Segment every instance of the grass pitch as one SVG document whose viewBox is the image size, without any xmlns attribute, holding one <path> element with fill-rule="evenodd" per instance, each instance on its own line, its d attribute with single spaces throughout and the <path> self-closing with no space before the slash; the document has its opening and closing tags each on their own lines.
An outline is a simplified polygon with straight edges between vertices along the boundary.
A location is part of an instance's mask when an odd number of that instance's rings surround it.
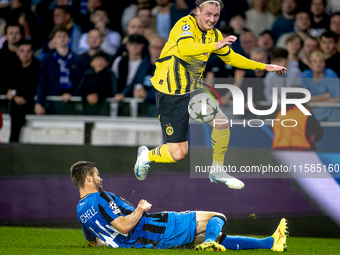
<svg viewBox="0 0 340 255">
<path fill-rule="evenodd" d="M 100 247 L 90 248 L 82 233 L 81 229 L 44 228 L 18 227 L 10 227 L 4 226 L 0 228 L 0 254 L 37 254 L 41 255 L 54 254 L 70 254 L 74 255 L 81 254 L 113 254 L 117 255 L 124 254 L 134 255 L 153 254 L 171 255 L 188 254 L 198 254 L 196 250 L 166 250 L 144 249 L 130 249 L 124 248 L 114 249 L 107 247 Z M 288 237 L 288 250 L 283 254 L 292 254 L 296 255 L 305 254 L 325 254 L 329 255 L 334 254 L 340 254 L 340 239 L 311 238 Z M 269 250 L 249 250 L 237 251 L 227 250 L 228 253 L 239 254 L 277 254 Z M 198 252 L 200 253 L 208 253 L 206 252 Z"/>
</svg>

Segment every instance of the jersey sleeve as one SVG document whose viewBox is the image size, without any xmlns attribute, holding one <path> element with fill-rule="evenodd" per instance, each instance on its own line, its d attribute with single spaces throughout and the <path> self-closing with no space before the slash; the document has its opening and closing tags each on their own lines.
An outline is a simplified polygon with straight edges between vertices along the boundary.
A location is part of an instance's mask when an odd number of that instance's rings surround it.
<svg viewBox="0 0 340 255">
<path fill-rule="evenodd" d="M 82 224 L 81 225 L 82 229 L 85 236 L 86 240 L 91 241 L 95 241 L 96 239 L 96 237 L 92 235 L 91 231 Z"/>
<path fill-rule="evenodd" d="M 225 63 L 240 69 L 247 69 L 254 70 L 256 69 L 265 70 L 266 64 L 247 59 L 239 54 L 235 53 L 229 46 L 225 46 L 220 49 L 216 50 L 216 46 L 213 51 L 221 60 L 225 62 Z M 219 30 L 217 30 L 218 36 L 218 41 L 220 41 L 224 38 Z"/>
<path fill-rule="evenodd" d="M 98 206 L 99 211 L 104 218 L 109 222 L 111 222 L 120 216 L 122 216 L 121 210 L 119 208 L 117 204 L 107 193 L 103 192 L 102 191 L 100 195 L 101 199 L 99 199 Z"/>
<path fill-rule="evenodd" d="M 216 50 L 216 43 L 211 43 L 207 44 L 197 43 L 194 40 L 194 34 L 196 29 L 198 29 L 196 24 L 189 18 L 185 18 L 187 19 L 182 19 L 177 22 L 171 32 L 173 33 L 173 38 L 176 42 L 178 46 L 180 54 L 184 56 L 193 56 L 200 55 L 207 52 L 212 52 L 215 48 Z"/>
</svg>

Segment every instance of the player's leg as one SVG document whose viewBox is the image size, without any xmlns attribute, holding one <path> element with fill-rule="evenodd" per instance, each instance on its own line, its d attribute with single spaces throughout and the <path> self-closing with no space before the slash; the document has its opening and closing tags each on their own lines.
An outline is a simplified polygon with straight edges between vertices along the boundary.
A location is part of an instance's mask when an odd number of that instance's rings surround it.
<svg viewBox="0 0 340 255">
<path fill-rule="evenodd" d="M 230 131 L 229 126 L 228 119 L 223 112 L 219 108 L 219 111 L 215 119 L 221 120 L 217 122 L 213 121 L 209 123 L 213 128 L 211 136 L 211 140 L 213 155 L 213 166 L 214 172 L 211 171 L 209 175 L 211 182 L 221 182 L 226 184 L 229 188 L 236 189 L 241 189 L 244 187 L 244 183 L 237 179 L 222 171 L 224 163 L 225 154 L 228 148 L 229 141 L 230 137 Z"/>
<path fill-rule="evenodd" d="M 137 160 L 134 171 L 137 179 L 142 180 L 146 178 L 148 171 L 150 162 L 165 163 L 174 163 L 183 159 L 188 151 L 188 144 L 187 140 L 189 116 L 187 108 L 190 99 L 190 95 L 180 95 L 176 96 L 166 95 L 156 91 L 156 103 L 158 107 L 159 117 L 164 139 L 168 144 L 163 144 L 149 151 L 147 147 L 143 146 L 139 147 L 138 152 Z"/>
<path fill-rule="evenodd" d="M 215 212 L 210 212 L 199 211 L 196 212 L 197 230 L 197 234 L 194 239 L 194 244 L 197 244 L 195 248 L 198 250 L 216 250 L 225 251 L 224 247 L 216 242 L 220 235 L 221 231 L 223 227 L 226 223 L 226 218 L 223 214 Z"/>
</svg>

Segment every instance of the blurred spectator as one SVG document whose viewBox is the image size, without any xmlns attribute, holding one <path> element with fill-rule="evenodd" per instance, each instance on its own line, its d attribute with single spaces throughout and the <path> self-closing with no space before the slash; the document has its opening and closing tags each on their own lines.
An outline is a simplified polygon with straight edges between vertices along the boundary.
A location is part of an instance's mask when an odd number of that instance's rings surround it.
<svg viewBox="0 0 340 255">
<path fill-rule="evenodd" d="M 17 43 L 23 38 L 24 32 L 22 27 L 17 23 L 7 23 L 5 28 L 5 32 L 6 40 L 3 45 L 2 49 L 0 51 L 0 75 L 1 79 L 0 88 L 0 94 L 6 94 L 8 87 L 11 82 L 11 78 L 8 74 L 12 71 L 20 67 L 20 62 L 17 56 L 16 52 L 18 48 Z"/>
<path fill-rule="evenodd" d="M 124 44 L 126 44 L 128 40 L 129 36 L 134 34 L 143 35 L 144 30 L 143 28 L 141 19 L 137 17 L 131 19 L 128 25 L 127 29 L 127 33 L 125 37 L 123 39 L 121 43 Z"/>
<path fill-rule="evenodd" d="M 246 18 L 244 13 L 237 13 L 233 16 L 232 16 L 229 22 L 229 26 L 233 29 L 234 33 L 232 34 L 234 35 L 238 38 L 237 39 L 232 45 L 233 50 L 238 53 L 242 55 L 246 55 L 245 54 L 241 47 L 240 42 L 240 36 L 243 32 L 248 31 L 250 30 L 246 29 Z"/>
<path fill-rule="evenodd" d="M 274 135 L 272 144 L 272 148 L 276 150 L 282 150 L 303 151 L 316 150 L 315 141 L 321 140 L 323 136 L 323 130 L 318 122 L 313 115 L 306 115 L 295 105 L 287 105 L 286 110 L 286 115 L 281 115 L 281 110 L 274 119 L 278 119 L 274 123 L 273 131 Z M 281 121 L 291 119 L 296 120 L 297 124 L 294 128 L 286 128 L 281 125 Z M 304 97 L 304 95 L 300 93 L 289 93 L 288 99 L 299 99 Z M 292 121 L 291 124 L 287 121 L 286 125 L 290 125 L 294 126 L 296 123 Z"/>
<path fill-rule="evenodd" d="M 242 56 L 249 57 L 250 52 L 256 47 L 257 47 L 257 39 L 253 33 L 251 32 L 245 32 L 240 35 L 240 45 L 244 53 L 244 55 Z"/>
<path fill-rule="evenodd" d="M 294 35 L 290 37 L 289 37 L 286 42 L 286 48 L 288 52 L 288 63 L 291 61 L 299 61 L 299 54 L 303 46 L 303 42 L 299 35 Z"/>
<path fill-rule="evenodd" d="M 77 89 L 76 94 L 83 96 L 83 114 L 88 115 L 110 115 L 110 107 L 108 103 L 104 103 L 106 98 L 114 96 L 117 91 L 117 83 L 116 79 L 114 75 L 111 71 L 109 67 L 109 63 L 108 56 L 104 52 L 100 51 L 93 56 L 93 58 L 91 61 L 91 68 L 86 70 L 84 76 Z"/>
<path fill-rule="evenodd" d="M 286 40 L 293 35 L 298 34 L 303 41 L 309 34 L 309 30 L 311 26 L 311 22 L 310 15 L 308 12 L 304 11 L 298 11 L 295 16 L 294 28 L 294 32 L 288 33 L 281 35 L 276 44 L 276 47 L 280 48 L 284 48 L 286 44 Z"/>
<path fill-rule="evenodd" d="M 150 38 L 157 36 L 157 32 L 156 31 L 152 26 L 152 20 L 151 9 L 147 8 L 139 8 L 137 12 L 137 16 L 141 21 L 142 28 L 143 32 L 143 36 L 149 41 L 152 39 Z"/>
<path fill-rule="evenodd" d="M 155 21 L 156 31 L 160 36 L 167 40 L 171 29 L 171 18 L 170 9 L 172 4 L 170 4 L 170 0 L 156 0 L 157 6 L 152 9 L 152 14 L 154 18 Z"/>
<path fill-rule="evenodd" d="M 305 38 L 304 43 L 299 55 L 300 55 L 299 66 L 300 70 L 303 71 L 309 69 L 310 59 L 310 57 L 311 53 L 317 50 L 318 50 L 318 41 L 316 38 L 309 36 Z"/>
<path fill-rule="evenodd" d="M 323 53 L 324 53 L 325 59 L 326 67 L 331 69 L 336 72 L 338 77 L 340 77 L 340 64 L 339 66 L 340 60 L 340 52 L 338 52 L 337 48 L 337 44 L 339 40 L 339 36 L 335 33 L 331 31 L 325 31 L 320 37 L 320 48 Z"/>
<path fill-rule="evenodd" d="M 74 53 L 79 53 L 79 48 L 78 46 L 81 35 L 81 28 L 74 22 L 73 22 L 69 6 L 57 6 L 55 10 L 54 11 L 53 18 L 55 26 L 56 25 L 64 25 L 69 31 L 70 37 L 70 41 L 69 45 L 71 49 Z"/>
<path fill-rule="evenodd" d="M 266 100 L 265 99 L 264 92 L 264 87 L 263 78 L 265 78 L 267 71 L 265 70 L 246 70 L 245 73 L 244 78 L 242 82 L 241 88 L 243 92 L 245 98 L 247 101 L 248 95 L 248 88 L 252 88 L 253 90 L 253 102 L 262 101 Z M 269 61 L 268 55 L 266 51 L 266 50 L 263 49 L 259 47 L 253 49 L 250 53 L 250 59 L 254 61 L 264 63 L 268 63 Z M 255 78 L 262 78 L 260 79 L 253 79 Z"/>
<path fill-rule="evenodd" d="M 41 43 L 39 38 L 37 37 L 37 33 L 38 21 L 36 17 L 32 12 L 27 12 L 29 13 L 21 13 L 18 20 L 19 24 L 23 27 L 24 31 L 24 39 L 26 40 L 30 40 L 32 43 L 33 49 L 34 51 L 40 48 L 41 47 Z"/>
<path fill-rule="evenodd" d="M 340 12 L 340 1 L 336 0 L 327 0 L 327 12 L 330 16 L 331 15 L 337 12 Z"/>
<path fill-rule="evenodd" d="M 281 98 L 281 88 L 284 87 L 301 86 L 301 71 L 299 68 L 299 63 L 295 60 L 288 62 L 288 51 L 284 49 L 278 48 L 271 51 L 271 64 L 273 64 L 287 67 L 287 74 L 279 75 L 275 72 L 268 72 L 264 80 L 264 93 L 266 100 L 272 102 L 273 90 L 274 86 L 278 90 L 277 92 L 278 98 Z"/>
<path fill-rule="evenodd" d="M 264 30 L 260 35 L 258 39 L 258 46 L 261 47 L 269 52 L 273 49 L 274 45 L 274 41 L 275 39 L 274 34 L 269 30 Z"/>
<path fill-rule="evenodd" d="M 334 32 L 338 35 L 340 36 L 340 12 L 335 12 L 337 13 L 333 13 L 330 19 L 330 30 Z"/>
<path fill-rule="evenodd" d="M 14 22 L 12 21 L 18 20 L 20 14 L 23 12 L 29 11 L 29 5 L 28 7 L 26 3 L 25 5 L 23 0 L 13 0 L 7 4 L 0 6 L 0 17 L 8 21 Z"/>
<path fill-rule="evenodd" d="M 43 47 L 35 51 L 34 55 L 38 60 L 42 61 L 42 60 L 46 54 L 50 52 L 50 51 L 55 49 L 56 47 L 55 43 L 55 39 L 52 37 L 54 36 L 52 32 L 54 31 L 52 31 L 49 36 L 49 40 L 46 46 Z"/>
<path fill-rule="evenodd" d="M 171 28 L 175 25 L 178 20 L 185 16 L 190 14 L 191 10 L 195 8 L 196 5 L 194 0 L 175 0 L 175 3 L 170 7 L 171 21 L 170 28 Z M 225 9 L 225 8 L 221 10 L 222 13 Z M 244 1 L 246 0 L 242 0 Z"/>
<path fill-rule="evenodd" d="M 294 27 L 295 14 L 295 10 L 297 6 L 296 1 L 294 0 L 282 0 L 281 5 L 282 12 L 282 16 L 278 17 L 274 23 L 271 29 L 276 39 L 274 40 L 277 40 L 282 34 L 292 32 Z"/>
<path fill-rule="evenodd" d="M 11 129 L 10 142 L 19 142 L 19 138 L 21 129 L 25 122 L 25 114 L 32 114 L 34 109 L 34 96 L 36 95 L 37 87 L 39 79 L 40 63 L 37 59 L 33 57 L 33 49 L 32 42 L 23 40 L 19 42 L 18 49 L 16 53 L 21 63 L 21 67 L 11 71 L 11 81 L 10 88 L 7 94 L 7 99 L 11 101 L 10 109 L 11 123 Z"/>
<path fill-rule="evenodd" d="M 310 10 L 312 14 L 311 25 L 309 32 L 313 37 L 318 37 L 325 31 L 329 29 L 330 22 L 330 18 L 329 17 L 326 13 L 326 9 L 327 1 L 325 0 L 312 0 Z"/>
<path fill-rule="evenodd" d="M 117 32 L 113 31 L 106 26 L 110 23 L 106 10 L 102 7 L 97 7 L 92 13 L 90 17 L 90 19 L 93 23 L 95 28 L 100 32 L 102 37 L 103 37 L 103 41 L 100 47 L 102 51 L 103 51 L 107 54 L 113 56 L 116 52 L 120 44 L 121 39 L 121 35 Z M 84 53 L 84 52 L 89 50 L 90 47 L 87 41 L 88 37 L 88 33 L 84 33 L 83 35 L 82 33 L 79 43 L 79 49 L 78 53 Z"/>
<path fill-rule="evenodd" d="M 101 51 L 101 45 L 103 41 L 102 35 L 101 34 L 98 29 L 93 29 L 88 32 L 87 42 L 89 46 L 89 50 L 81 55 L 83 58 L 87 69 L 91 68 L 91 62 L 93 58 L 94 55 Z"/>
<path fill-rule="evenodd" d="M 122 13 L 121 25 L 123 33 L 126 33 L 129 22 L 132 18 L 136 16 L 138 9 L 149 8 L 151 7 L 149 1 L 150 0 L 137 0 L 137 5 L 136 3 L 132 3 L 127 7 L 124 10 L 123 15 Z"/>
<path fill-rule="evenodd" d="M 88 31 L 93 28 L 93 25 L 91 21 L 90 22 L 90 17 L 91 15 L 97 7 L 103 6 L 102 0 L 85 0 L 86 4 L 86 8 L 82 7 L 82 0 L 80 0 L 80 14 L 77 20 L 75 21 L 80 23 L 78 24 L 81 25 L 83 33 Z"/>
<path fill-rule="evenodd" d="M 56 26 L 52 32 L 56 45 L 56 49 L 48 53 L 43 59 L 40 72 L 40 77 L 37 92 L 37 98 L 35 106 L 35 113 L 41 115 L 47 113 L 60 113 L 67 114 L 69 105 L 64 103 L 69 101 L 75 89 L 79 84 L 85 69 L 83 58 L 75 54 L 68 46 L 70 39 L 67 28 L 63 26 Z M 50 95 L 62 95 L 62 102 L 45 102 L 45 98 Z"/>
<path fill-rule="evenodd" d="M 255 37 L 258 37 L 261 32 L 265 30 L 270 30 L 276 18 L 273 14 L 267 11 L 266 10 L 266 6 L 268 2 L 268 0 L 253 0 L 253 7 L 247 11 L 245 12 L 246 16 L 246 27 L 250 29 L 255 35 Z"/>
<path fill-rule="evenodd" d="M 129 86 L 133 81 L 136 76 L 141 72 L 141 68 L 148 63 L 148 60 L 145 56 L 143 59 L 143 48 L 147 47 L 147 40 L 143 36 L 139 35 L 131 35 L 126 45 L 126 48 L 128 52 L 128 56 L 120 56 L 115 59 L 112 66 L 112 70 L 115 75 L 117 79 L 118 87 L 118 94 L 116 94 L 115 99 L 119 101 L 123 100 L 125 96 L 132 96 L 132 93 L 128 94 L 127 92 L 130 90 Z"/>
<path fill-rule="evenodd" d="M 306 70 L 302 73 L 302 86 L 308 89 L 311 93 L 311 97 L 310 102 L 329 102 L 338 103 L 340 100 L 340 85 L 338 77 L 336 73 L 331 69 L 325 67 L 325 57 L 323 53 L 318 51 L 316 51 L 311 54 L 310 59 L 310 69 Z M 340 121 L 340 108 L 324 107 L 313 107 L 312 112 L 315 117 L 319 121 Z"/>
</svg>

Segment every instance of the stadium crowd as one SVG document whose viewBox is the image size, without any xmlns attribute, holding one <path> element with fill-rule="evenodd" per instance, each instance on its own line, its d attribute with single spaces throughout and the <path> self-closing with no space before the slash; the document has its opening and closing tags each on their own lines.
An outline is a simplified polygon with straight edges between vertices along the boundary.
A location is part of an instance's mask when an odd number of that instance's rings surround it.
<svg viewBox="0 0 340 255">
<path fill-rule="evenodd" d="M 128 115 L 128 104 L 123 102 L 125 98 L 133 97 L 145 99 L 139 110 L 139 116 L 157 116 L 155 105 L 155 90 L 150 81 L 155 69 L 155 64 L 174 24 L 182 17 L 195 11 L 195 0 L 130 0 L 119 2 L 110 0 L 0 0 L 0 95 L 5 95 L 10 104 L 10 113 L 12 121 L 11 141 L 18 141 L 20 129 L 25 124 L 25 114 L 67 114 L 110 115 L 110 106 L 104 99 L 112 97 L 119 102 L 119 115 Z M 207 62 L 205 78 L 236 78 L 234 84 L 239 87 L 246 93 L 248 87 L 253 87 L 253 101 L 272 101 L 272 87 L 304 86 L 312 93 L 311 102 L 340 102 L 340 86 L 339 82 L 340 70 L 340 0 L 223 0 L 224 4 L 219 21 L 216 26 L 222 32 L 223 36 L 236 35 L 238 39 L 232 46 L 234 51 L 255 61 L 286 66 L 289 71 L 282 76 L 260 70 L 250 71 L 240 70 L 226 64 L 213 54 Z M 331 107 L 312 110 L 318 121 L 340 121 L 340 108 Z M 73 96 L 81 96 L 83 100 L 81 111 L 77 110 L 70 101 Z M 222 96 L 222 103 L 228 105 L 233 96 L 229 92 Z M 46 96 L 61 96 L 62 101 L 47 101 Z M 256 82 L 251 82 L 244 78 L 263 78 Z"/>
</svg>

